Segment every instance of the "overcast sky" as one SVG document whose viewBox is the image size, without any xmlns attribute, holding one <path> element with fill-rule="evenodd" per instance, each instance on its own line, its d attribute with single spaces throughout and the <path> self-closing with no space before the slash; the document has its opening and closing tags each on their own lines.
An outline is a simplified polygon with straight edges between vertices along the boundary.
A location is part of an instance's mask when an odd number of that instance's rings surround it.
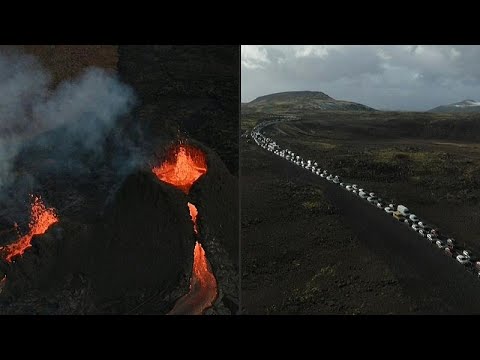
<svg viewBox="0 0 480 360">
<path fill-rule="evenodd" d="M 260 96 L 277 92 L 303 90 L 321 91 L 336 99 L 358 102 L 379 109 L 424 111 L 440 105 L 449 104 L 467 99 L 480 100 L 480 46 L 413 45 L 248 45 L 242 45 L 242 75 L 242 102 L 248 102 Z"/>
</svg>

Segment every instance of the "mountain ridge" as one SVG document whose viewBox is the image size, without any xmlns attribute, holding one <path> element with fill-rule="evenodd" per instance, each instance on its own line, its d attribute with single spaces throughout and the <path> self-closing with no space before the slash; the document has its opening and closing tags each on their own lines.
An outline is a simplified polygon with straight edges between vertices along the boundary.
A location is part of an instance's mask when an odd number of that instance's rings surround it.
<svg viewBox="0 0 480 360">
<path fill-rule="evenodd" d="M 428 112 L 480 112 L 480 101 L 476 101 L 471 99 L 467 99 L 459 102 L 446 105 L 441 105 L 432 109 L 428 110 Z"/>
<path fill-rule="evenodd" d="M 317 91 L 289 91 L 285 92 L 282 92 L 264 95 L 246 103 L 242 103 L 242 109 L 245 110 L 262 111 L 269 112 L 282 110 L 285 111 L 320 110 L 371 111 L 375 111 L 377 110 L 362 104 L 343 100 L 336 100 L 323 92 Z"/>
</svg>

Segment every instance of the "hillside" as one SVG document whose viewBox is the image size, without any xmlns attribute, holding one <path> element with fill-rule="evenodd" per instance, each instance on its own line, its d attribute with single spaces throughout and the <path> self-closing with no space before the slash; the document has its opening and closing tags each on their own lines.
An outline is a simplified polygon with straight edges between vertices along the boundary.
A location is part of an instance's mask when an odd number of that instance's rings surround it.
<svg viewBox="0 0 480 360">
<path fill-rule="evenodd" d="M 470 112 L 480 112 L 480 102 L 478 101 L 468 99 L 463 101 L 447 105 L 444 105 L 436 107 L 427 111 L 432 112 L 445 112 L 450 113 L 455 112 L 453 113 L 463 112 L 461 113 Z"/>
<path fill-rule="evenodd" d="M 291 91 L 272 94 L 259 97 L 248 103 L 242 103 L 242 111 L 266 112 L 287 111 L 310 111 L 314 110 L 347 111 L 375 111 L 375 109 L 369 107 L 358 103 L 334 99 L 323 92 L 313 91 Z"/>
</svg>

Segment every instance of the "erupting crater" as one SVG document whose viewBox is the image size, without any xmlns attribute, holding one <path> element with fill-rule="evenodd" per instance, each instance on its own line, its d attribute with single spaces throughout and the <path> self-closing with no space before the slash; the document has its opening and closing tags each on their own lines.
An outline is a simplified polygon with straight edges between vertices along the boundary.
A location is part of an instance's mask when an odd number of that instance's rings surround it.
<svg viewBox="0 0 480 360">
<path fill-rule="evenodd" d="M 54 208 L 47 208 L 42 201 L 40 197 L 32 196 L 31 212 L 29 226 L 29 231 L 24 235 L 19 237 L 17 241 L 11 244 L 1 247 L 0 248 L 0 255 L 4 256 L 6 261 L 10 263 L 15 257 L 23 255 L 26 250 L 32 246 L 31 243 L 33 236 L 44 234 L 51 226 L 59 221 L 58 217 Z"/>
<path fill-rule="evenodd" d="M 189 293 L 178 299 L 174 307 L 169 313 L 172 315 L 201 315 L 207 309 L 212 306 L 216 299 L 218 294 L 218 289 L 217 282 L 207 258 L 204 250 L 197 240 L 194 250 L 194 258 Z M 176 147 L 172 148 L 166 161 L 157 167 L 153 167 L 152 171 L 160 180 L 169 184 L 181 190 L 188 195 L 190 188 L 201 176 L 207 172 L 206 156 L 201 150 L 189 145 L 181 144 Z M 196 236 L 199 235 L 197 223 L 198 209 L 191 202 L 187 203 L 193 224 L 193 229 Z"/>
<path fill-rule="evenodd" d="M 158 179 L 171 185 L 181 190 L 186 194 L 188 194 L 191 187 L 201 176 L 207 172 L 207 164 L 205 154 L 199 149 L 189 145 L 181 144 L 180 145 L 172 148 L 166 161 L 164 161 L 159 167 L 153 167 L 152 171 L 158 178 Z"/>
</svg>

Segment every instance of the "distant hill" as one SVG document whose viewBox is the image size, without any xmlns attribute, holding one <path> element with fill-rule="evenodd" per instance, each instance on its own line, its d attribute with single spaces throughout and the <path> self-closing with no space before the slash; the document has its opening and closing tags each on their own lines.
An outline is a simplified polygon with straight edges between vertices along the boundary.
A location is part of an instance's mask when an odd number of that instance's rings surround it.
<svg viewBox="0 0 480 360">
<path fill-rule="evenodd" d="M 272 94 L 259 97 L 248 103 L 242 103 L 242 110 L 263 112 L 284 111 L 334 110 L 353 111 L 377 111 L 374 109 L 364 105 L 352 102 L 333 99 L 325 93 L 316 91 L 291 91 Z"/>
<path fill-rule="evenodd" d="M 452 104 L 439 106 L 430 110 L 427 111 L 431 112 L 446 112 L 450 113 L 455 112 L 480 112 L 480 102 L 478 101 L 468 99 L 454 104 Z"/>
</svg>

